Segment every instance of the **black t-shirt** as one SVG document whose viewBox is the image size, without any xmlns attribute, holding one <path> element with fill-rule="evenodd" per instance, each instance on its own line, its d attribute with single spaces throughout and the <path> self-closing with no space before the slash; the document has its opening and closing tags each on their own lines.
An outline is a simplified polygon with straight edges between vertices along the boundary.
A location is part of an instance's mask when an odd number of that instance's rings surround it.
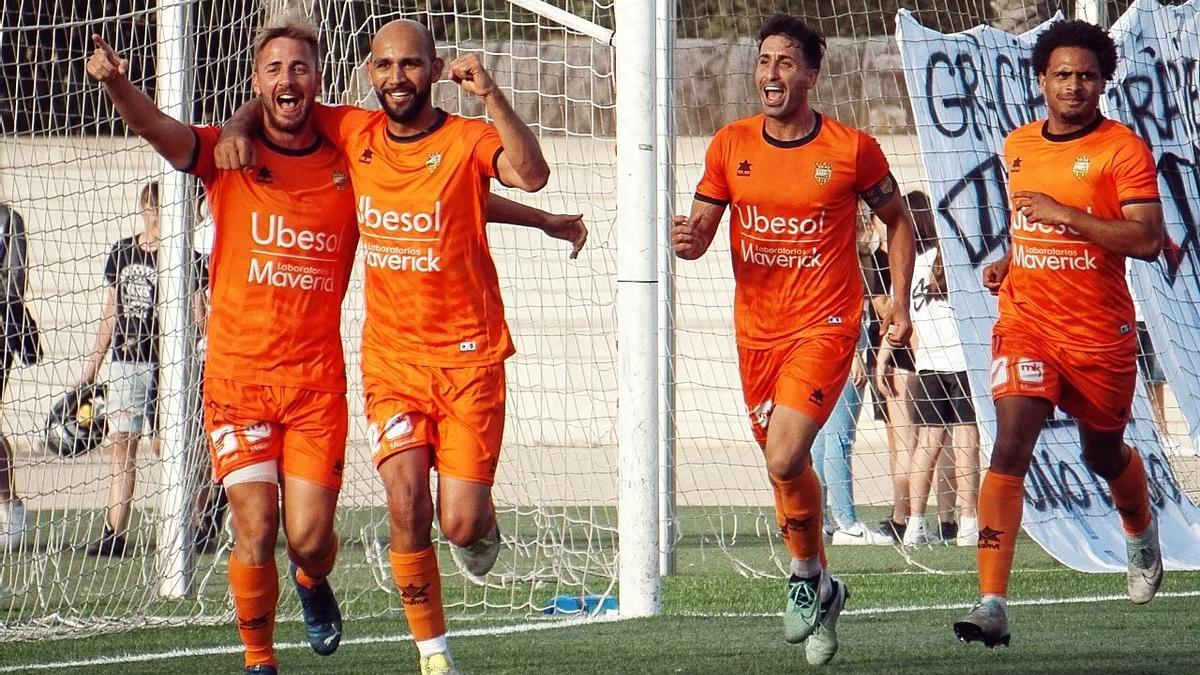
<svg viewBox="0 0 1200 675">
<path fill-rule="evenodd" d="M 881 250 L 876 250 L 871 256 L 860 258 L 867 295 L 871 298 L 890 295 L 891 283 L 887 254 Z M 880 330 L 881 326 L 881 319 L 872 305 L 868 302 L 867 321 L 867 329 L 871 350 L 868 356 L 868 365 L 874 366 L 875 352 L 881 344 Z M 909 347 L 895 348 L 892 353 L 892 362 L 895 367 L 911 371 L 915 370 L 913 355 Z"/>
<path fill-rule="evenodd" d="M 106 284 L 116 289 L 115 323 L 111 347 L 112 361 L 158 363 L 160 329 L 156 312 L 157 290 L 157 275 L 156 252 L 146 251 L 139 245 L 137 236 L 119 240 L 113 245 L 105 264 L 104 275 Z"/>
</svg>

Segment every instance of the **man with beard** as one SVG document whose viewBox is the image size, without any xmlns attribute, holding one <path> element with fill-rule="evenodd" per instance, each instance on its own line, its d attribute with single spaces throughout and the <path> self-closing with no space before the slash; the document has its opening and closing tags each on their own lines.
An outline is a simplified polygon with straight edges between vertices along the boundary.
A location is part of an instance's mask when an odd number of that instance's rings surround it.
<svg viewBox="0 0 1200 675">
<path fill-rule="evenodd" d="M 1006 610 L 1007 586 L 1022 516 L 1023 486 L 1039 433 L 1056 405 L 1076 418 L 1084 463 L 1107 482 L 1125 533 L 1128 562 L 1127 590 L 1130 600 L 1138 605 L 1152 600 L 1162 582 L 1162 556 L 1143 463 L 1137 451 L 1122 442 L 1136 383 L 1136 339 L 1134 306 L 1125 280 L 1125 258 L 1157 259 L 1165 236 L 1154 158 L 1145 143 L 1129 129 L 1100 115 L 1099 99 L 1116 69 L 1116 47 L 1103 29 L 1083 21 L 1059 22 L 1045 31 L 1034 45 L 1032 62 L 1047 103 L 1048 118 L 1019 127 L 1007 137 L 1004 152 L 1010 182 L 1012 246 L 1004 258 L 984 268 L 983 284 L 999 296 L 999 318 L 994 328 L 991 384 L 997 417 L 996 440 L 979 496 L 977 556 L 981 602 L 952 626 L 962 642 L 981 641 L 989 647 L 1010 642 Z"/>
<path fill-rule="evenodd" d="M 391 527 L 390 564 L 418 650 L 422 673 L 457 673 L 449 652 L 437 557 L 430 538 L 434 513 L 460 567 L 476 580 L 490 572 L 499 551 L 500 535 L 491 495 L 504 427 L 505 385 L 504 360 L 514 353 L 486 235 L 489 180 L 532 192 L 543 188 L 550 172 L 536 140 L 474 54 L 463 55 L 448 65 L 450 77 L 467 93 L 483 100 L 494 125 L 435 110 L 430 101 L 432 86 L 446 69 L 425 26 L 399 19 L 384 26 L 374 38 L 366 69 L 383 110 L 317 106 L 313 115 L 320 132 L 345 151 L 357 197 L 358 219 L 366 257 L 366 316 L 363 339 L 363 382 L 375 462 L 386 489 Z M 239 169 L 248 158 L 247 129 L 259 118 L 250 107 L 226 128 L 225 167 Z M 433 503 L 428 475 L 436 467 L 439 481 L 437 508 Z M 572 231 L 548 232 L 573 239 Z"/>
<path fill-rule="evenodd" d="M 260 161 L 250 172 L 219 172 L 212 157 L 220 128 L 187 126 L 165 115 L 126 77 L 127 66 L 99 36 L 92 36 L 97 48 L 87 64 L 88 73 L 102 84 L 129 128 L 147 140 L 173 166 L 203 180 L 217 227 L 211 266 L 212 308 L 208 323 L 208 347 L 204 386 L 205 420 L 216 478 L 225 484 L 236 537 L 229 561 L 229 577 L 247 673 L 274 674 L 277 669 L 273 645 L 274 616 L 279 593 L 274 551 L 280 522 L 280 493 L 291 578 L 299 595 L 310 645 L 320 655 L 332 654 L 341 639 L 341 616 L 327 578 L 338 552 L 333 520 L 342 478 L 347 422 L 345 371 L 340 333 L 340 308 L 348 283 L 357 240 L 352 193 L 344 157 L 314 131 L 309 114 L 320 87 L 317 36 L 311 27 L 291 18 L 265 27 L 255 39 L 252 90 L 264 104 L 262 134 L 254 139 Z M 291 265 L 303 265 L 304 272 L 286 272 Z"/>
<path fill-rule="evenodd" d="M 763 451 L 776 505 L 776 519 L 792 558 L 784 614 L 784 638 L 791 643 L 804 643 L 807 662 L 817 665 L 829 662 L 837 651 L 836 621 L 850 595 L 845 582 L 827 573 L 822 535 L 822 492 L 810 452 L 817 433 L 829 417 L 848 376 L 860 331 L 863 291 L 855 241 L 859 198 L 888 226 L 893 299 L 880 331 L 892 345 L 906 344 L 911 330 L 908 307 L 914 255 L 913 226 L 878 142 L 866 134 L 820 115 L 809 107 L 808 93 L 816 84 L 825 46 L 825 38 L 791 16 L 775 15 L 761 28 L 755 79 L 764 113 L 734 122 L 718 131 L 710 144 L 689 217 L 676 217 L 671 234 L 675 254 L 690 261 L 706 253 L 726 208 L 733 205 L 730 234 L 735 282 L 735 321 L 741 377 L 752 430 Z"/>
</svg>

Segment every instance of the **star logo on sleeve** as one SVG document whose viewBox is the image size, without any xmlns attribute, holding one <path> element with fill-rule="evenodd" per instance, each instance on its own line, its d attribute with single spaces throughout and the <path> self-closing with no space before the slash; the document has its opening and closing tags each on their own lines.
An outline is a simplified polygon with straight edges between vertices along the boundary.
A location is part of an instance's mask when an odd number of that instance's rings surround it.
<svg viewBox="0 0 1200 675">
<path fill-rule="evenodd" d="M 750 176 L 751 170 L 751 163 L 747 160 L 743 160 L 738 164 L 737 173 L 738 176 Z"/>
</svg>

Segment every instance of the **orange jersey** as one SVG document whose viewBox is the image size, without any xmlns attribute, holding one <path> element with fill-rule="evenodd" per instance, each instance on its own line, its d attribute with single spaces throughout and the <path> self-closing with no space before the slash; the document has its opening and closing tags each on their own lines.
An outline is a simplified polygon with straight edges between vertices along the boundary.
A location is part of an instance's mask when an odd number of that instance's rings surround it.
<svg viewBox="0 0 1200 675">
<path fill-rule="evenodd" d="M 514 353 L 486 232 L 486 201 L 502 147 L 498 133 L 490 124 L 438 111 L 438 122 L 429 130 L 414 137 L 400 138 L 388 133 L 386 113 L 345 106 L 316 106 L 313 116 L 322 132 L 346 153 L 357 197 L 357 217 L 366 257 L 366 318 L 363 331 L 364 361 L 372 355 L 391 360 L 437 367 L 467 367 L 499 362 Z"/>
<path fill-rule="evenodd" d="M 1090 241 L 1070 227 L 1029 222 L 1011 205 L 1012 261 L 999 293 L 999 331 L 1008 323 L 1017 323 L 1049 339 L 1091 351 L 1104 350 L 1134 338 L 1134 307 L 1125 279 L 1125 258 Z M 1129 129 L 1116 122 L 1099 118 L 1097 123 L 1070 135 L 1056 136 L 1045 133 L 1043 120 L 1014 129 L 1005 142 L 1005 161 L 1009 171 L 1009 195 L 1024 191 L 1043 192 L 1065 205 L 1082 209 L 1103 220 L 1122 219 L 1122 207 L 1129 204 L 1159 201 L 1155 162 L 1147 145 Z"/>
<path fill-rule="evenodd" d="M 197 139 L 196 153 L 187 171 L 202 179 L 216 226 L 210 269 L 211 306 L 208 324 L 206 376 L 257 385 L 275 385 L 337 393 L 346 389 L 339 311 L 347 288 L 357 243 L 353 193 L 343 155 L 322 139 L 310 150 L 292 151 L 270 144 L 260 137 L 256 142 L 258 165 L 244 171 L 218 171 L 212 153 L 220 133 L 219 127 L 192 127 Z"/>
<path fill-rule="evenodd" d="M 731 205 L 730 240 L 736 286 L 734 308 L 737 340 L 740 347 L 766 349 L 804 334 L 827 332 L 857 336 L 860 330 L 863 290 L 855 243 L 859 194 L 879 184 L 889 173 L 889 166 L 877 142 L 865 133 L 818 115 L 813 132 L 803 139 L 784 143 L 766 135 L 764 114 L 733 122 L 716 133 L 707 151 L 705 172 L 696 190 L 696 199 L 722 206 Z"/>
</svg>

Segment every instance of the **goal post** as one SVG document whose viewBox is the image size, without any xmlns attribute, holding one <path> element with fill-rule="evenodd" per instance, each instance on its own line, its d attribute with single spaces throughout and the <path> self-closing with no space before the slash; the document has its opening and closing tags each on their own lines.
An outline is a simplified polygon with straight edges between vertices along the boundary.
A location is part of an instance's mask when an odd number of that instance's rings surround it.
<svg viewBox="0 0 1200 675">
<path fill-rule="evenodd" d="M 373 34 L 391 19 L 415 19 L 430 27 L 443 60 L 476 52 L 540 142 L 553 173 L 545 190 L 529 195 L 491 183 L 496 193 L 553 213 L 582 213 L 591 235 L 578 260 L 568 260 L 565 245 L 530 228 L 491 224 L 487 234 L 517 352 L 507 363 L 507 424 L 493 492 L 503 536 L 500 558 L 483 586 L 471 582 L 452 564 L 448 541 L 434 533 L 451 629 L 467 621 L 557 616 L 573 607 L 602 612 L 618 594 L 623 617 L 661 614 L 668 575 L 737 574 L 784 581 L 790 555 L 780 537 L 762 455 L 752 436 L 741 391 L 733 324 L 728 217 L 702 259 L 676 262 L 667 237 L 672 215 L 685 213 L 704 169 L 705 151 L 717 129 L 761 110 L 754 76 L 758 29 L 782 4 L 771 0 L 692 2 L 621 0 L 161 0 L 0 0 L 0 201 L 22 214 L 28 229 L 29 267 L 25 303 L 39 323 L 45 358 L 37 365 L 10 369 L 3 401 L 3 428 L 14 447 L 17 487 L 30 517 L 15 545 L 0 548 L 0 640 L 76 636 L 148 626 L 228 623 L 234 618 L 226 580 L 233 534 L 225 521 L 205 547 L 192 540 L 197 482 L 207 456 L 199 426 L 197 358 L 188 290 L 197 183 L 165 166 L 144 142 L 125 131 L 100 89 L 82 71 L 92 32 L 100 32 L 131 65 L 132 79 L 172 116 L 199 124 L 221 123 L 249 96 L 253 34 L 273 12 L 288 6 L 312 18 L 318 28 L 324 101 L 378 107 L 363 67 Z M 160 273 L 162 458 L 141 445 L 125 557 L 88 555 L 104 526 L 113 454 L 109 444 L 69 458 L 46 450 L 49 409 L 76 380 L 98 326 L 106 252 L 142 224 L 135 200 L 139 188 L 156 179 L 163 186 Z M 911 96 L 897 39 L 895 0 L 795 0 L 786 8 L 827 38 L 825 58 L 811 101 L 825 117 L 865 130 L 878 140 L 903 191 L 932 189 L 918 139 L 921 96 Z M 365 310 L 361 261 L 342 307 L 350 428 L 336 523 L 340 553 L 331 578 L 347 620 L 403 615 L 388 564 L 389 525 L 364 419 L 359 344 Z M 900 420 L 890 432 L 883 418 L 912 404 L 912 378 L 904 377 L 908 399 L 889 409 L 868 384 L 855 411 L 851 479 L 859 523 L 876 529 L 897 503 L 894 464 L 913 425 Z M 986 23 L 1017 35 L 1061 12 L 1105 5 L 1071 0 L 919 0 L 907 4 L 923 25 L 947 36 Z M 940 65 L 946 91 L 932 102 L 965 138 L 986 131 L 988 72 Z M 1148 472 L 1179 478 L 1176 493 L 1200 495 L 1200 465 L 1168 383 L 1163 426 L 1179 439 Z M 486 107 L 446 79 L 433 86 L 434 105 L 454 114 L 484 119 Z M 1068 503 L 1079 462 L 1065 463 L 1031 484 L 1043 502 Z M 931 545 L 895 548 L 897 565 L 934 570 L 948 557 Z M 955 177 L 963 202 L 989 194 L 969 165 Z M 300 618 L 296 596 L 281 592 L 280 622 Z M 955 495 L 939 484 L 926 511 L 936 529 L 938 496 Z M 879 248 L 862 213 L 862 250 Z M 976 274 L 963 263 L 945 271 L 951 280 Z M 7 509 L 0 508 L 0 543 L 8 537 Z M 1151 413 L 1136 407 L 1143 429 Z"/>
<path fill-rule="evenodd" d="M 193 271 L 193 209 L 189 208 L 191 189 L 187 176 L 174 170 L 163 160 L 161 202 L 161 234 L 163 255 L 159 266 L 160 312 L 164 336 L 161 347 L 161 467 L 163 487 L 159 494 L 156 547 L 160 595 L 166 598 L 183 598 L 191 593 L 194 572 L 192 506 L 197 487 L 191 477 L 198 422 L 193 411 L 198 410 L 197 373 L 195 366 L 195 322 L 193 305 L 197 280 Z M 157 103 L 164 113 L 183 122 L 190 122 L 187 74 L 190 57 L 188 46 L 188 8 L 185 0 L 158 0 L 157 9 L 159 31 L 157 54 Z"/>
<path fill-rule="evenodd" d="M 622 614 L 635 617 L 658 614 L 661 605 L 659 577 L 659 437 L 658 282 L 657 270 L 659 237 L 656 148 L 660 139 L 656 135 L 656 22 L 655 3 L 624 2 L 616 4 L 614 46 L 616 80 L 621 83 L 616 102 L 617 174 L 617 279 L 619 386 L 618 416 L 620 469 L 618 474 L 619 572 Z"/>
</svg>

